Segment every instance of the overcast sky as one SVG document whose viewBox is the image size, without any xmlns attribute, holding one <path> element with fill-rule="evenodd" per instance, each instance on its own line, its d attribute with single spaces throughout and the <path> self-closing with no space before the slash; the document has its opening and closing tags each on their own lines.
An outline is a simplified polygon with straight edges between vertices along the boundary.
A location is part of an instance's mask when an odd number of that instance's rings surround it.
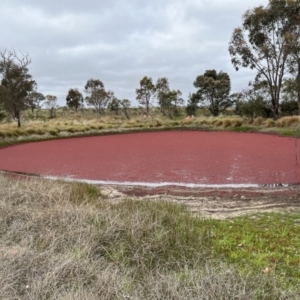
<svg viewBox="0 0 300 300">
<path fill-rule="evenodd" d="M 0 48 L 20 50 L 31 57 L 32 61 L 29 67 L 29 73 L 36 79 L 40 93 L 57 95 L 60 105 L 65 105 L 65 98 L 69 88 L 77 88 L 83 93 L 85 82 L 91 78 L 103 80 L 106 90 L 113 90 L 117 98 L 131 100 L 133 105 L 137 105 L 135 98 L 135 89 L 139 87 L 139 81 L 145 76 L 152 77 L 155 83 L 158 77 L 168 77 L 171 88 L 181 90 L 186 101 L 189 93 L 195 91 L 193 84 L 196 77 L 209 69 L 222 70 L 230 75 L 232 83 L 232 91 L 239 91 L 247 86 L 256 74 L 246 69 L 236 72 L 231 64 L 228 52 L 228 44 L 234 28 L 241 25 L 243 13 L 248 9 L 261 4 L 266 5 L 269 0 L 153 0 L 149 1 L 139 0 L 54 0 L 0 0 Z"/>
</svg>

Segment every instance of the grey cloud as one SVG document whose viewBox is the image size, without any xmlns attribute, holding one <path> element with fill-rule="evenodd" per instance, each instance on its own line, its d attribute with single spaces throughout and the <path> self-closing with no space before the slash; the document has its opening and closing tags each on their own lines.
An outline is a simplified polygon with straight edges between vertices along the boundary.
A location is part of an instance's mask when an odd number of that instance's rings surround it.
<svg viewBox="0 0 300 300">
<path fill-rule="evenodd" d="M 90 0 L 83 1 L 73 0 L 55 1 L 17 0 L 3 0 L 0 4 L 0 17 L 1 47 L 13 48 L 29 54 L 32 59 L 30 71 L 36 80 L 40 91 L 57 95 L 61 105 L 65 105 L 65 96 L 69 88 L 78 87 L 81 91 L 89 78 L 100 78 L 104 83 L 106 88 L 114 91 L 117 97 L 135 100 L 135 91 L 142 76 L 150 76 L 155 80 L 159 77 L 168 77 L 172 88 L 181 90 L 186 99 L 189 92 L 194 92 L 193 83 L 197 75 L 204 73 L 208 69 L 222 70 L 230 74 L 232 81 L 232 90 L 244 89 L 255 74 L 244 69 L 237 73 L 231 65 L 228 50 L 228 43 L 233 29 L 241 24 L 242 14 L 249 8 L 268 1 L 252 0 L 251 6 L 243 1 L 229 0 L 167 0 L 161 1 L 127 0 L 102 1 Z"/>
</svg>

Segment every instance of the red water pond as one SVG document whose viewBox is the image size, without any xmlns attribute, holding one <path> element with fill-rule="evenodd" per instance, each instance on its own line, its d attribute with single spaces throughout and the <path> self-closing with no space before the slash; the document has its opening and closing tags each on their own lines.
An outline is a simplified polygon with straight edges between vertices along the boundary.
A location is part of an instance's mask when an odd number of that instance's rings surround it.
<svg viewBox="0 0 300 300">
<path fill-rule="evenodd" d="M 300 149 L 293 138 L 251 133 L 184 131 L 170 131 L 168 132 L 155 132 L 124 134 L 56 140 L 22 144 L 0 149 L 0 170 L 38 174 L 43 175 L 105 181 L 140 183 L 160 183 L 225 184 L 245 184 L 300 183 Z"/>
</svg>

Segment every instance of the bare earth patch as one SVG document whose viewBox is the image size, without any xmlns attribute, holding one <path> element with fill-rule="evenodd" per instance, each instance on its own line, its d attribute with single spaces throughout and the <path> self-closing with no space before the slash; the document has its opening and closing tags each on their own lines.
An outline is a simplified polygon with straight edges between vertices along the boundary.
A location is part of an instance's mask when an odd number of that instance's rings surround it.
<svg viewBox="0 0 300 300">
<path fill-rule="evenodd" d="M 255 188 L 190 188 L 179 186 L 173 186 L 153 188 L 150 187 L 118 185 L 97 185 L 101 191 L 102 197 L 114 203 L 118 203 L 129 198 L 133 200 L 151 200 L 156 201 L 165 200 L 186 206 L 190 211 L 202 217 L 217 219 L 223 219 L 261 212 L 300 212 L 300 185 L 289 185 L 284 186 L 280 185 L 268 185 Z M 27 175 L 10 172 L 0 172 L 0 174 L 19 179 L 38 178 L 38 176 Z"/>
<path fill-rule="evenodd" d="M 282 186 L 240 189 L 221 189 L 185 188 L 176 186 L 165 188 L 152 188 L 125 186 L 101 186 L 101 194 L 108 199 L 115 202 L 121 201 L 129 197 L 136 200 L 149 199 L 154 201 L 165 200 L 184 205 L 191 211 L 202 216 L 217 219 L 222 219 L 239 216 L 252 213 L 263 212 L 280 212 L 284 211 L 293 212 L 300 212 L 300 186 L 295 185 L 286 187 Z"/>
</svg>

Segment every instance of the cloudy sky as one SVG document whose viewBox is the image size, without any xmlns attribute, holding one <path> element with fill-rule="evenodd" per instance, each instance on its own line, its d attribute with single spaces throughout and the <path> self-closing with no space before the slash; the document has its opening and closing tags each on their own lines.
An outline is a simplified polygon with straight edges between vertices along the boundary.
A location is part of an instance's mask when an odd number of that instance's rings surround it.
<svg viewBox="0 0 300 300">
<path fill-rule="evenodd" d="M 69 88 L 78 88 L 82 93 L 86 82 L 89 78 L 102 79 L 106 89 L 114 91 L 117 98 L 131 100 L 133 105 L 137 105 L 134 92 L 143 76 L 151 76 L 155 82 L 159 77 L 168 77 L 171 89 L 180 89 L 186 100 L 189 93 L 195 91 L 193 83 L 197 75 L 201 75 L 208 69 L 222 70 L 230 75 L 232 82 L 232 91 L 238 91 L 244 88 L 255 74 L 248 70 L 234 71 L 228 52 L 228 44 L 234 28 L 241 25 L 241 16 L 247 9 L 261 4 L 266 5 L 269 0 L 153 0 L 149 1 L 141 0 L 54 0 L 0 0 L 0 48 L 15 49 L 29 55 L 33 61 L 28 68 L 38 85 L 38 90 L 45 94 L 52 94 L 58 96 L 60 106 L 65 104 L 65 98 Z"/>
</svg>

